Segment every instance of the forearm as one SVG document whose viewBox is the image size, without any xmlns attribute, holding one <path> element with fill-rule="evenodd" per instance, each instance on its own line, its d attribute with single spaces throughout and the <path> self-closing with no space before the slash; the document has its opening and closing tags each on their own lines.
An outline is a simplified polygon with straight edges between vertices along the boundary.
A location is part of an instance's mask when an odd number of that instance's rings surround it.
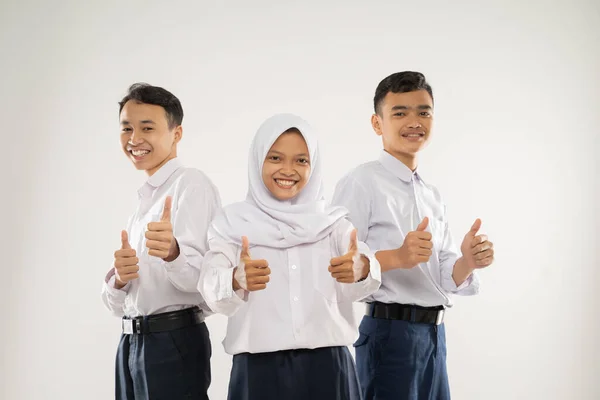
<svg viewBox="0 0 600 400">
<path fill-rule="evenodd" d="M 209 253 L 203 265 L 199 280 L 198 287 L 204 299 L 210 308 L 215 312 L 229 316 L 233 315 L 244 303 L 246 294 L 240 287 L 234 277 L 234 269 L 223 255 Z"/>
<path fill-rule="evenodd" d="M 124 286 L 120 287 L 115 287 L 115 280 L 114 269 L 111 269 L 107 276 L 103 285 L 102 294 L 102 299 L 103 303 L 108 310 L 114 315 L 121 318 L 124 314 L 124 305 L 127 292 L 123 290 Z"/>
<path fill-rule="evenodd" d="M 457 287 L 461 285 L 470 277 L 474 270 L 474 269 L 469 267 L 467 263 L 463 257 L 460 257 L 455 263 L 453 268 L 452 277 Z"/>
<path fill-rule="evenodd" d="M 381 268 L 379 263 L 375 257 L 371 256 L 361 255 L 363 266 L 361 273 L 361 280 L 350 284 L 344 283 L 340 284 L 345 297 L 351 301 L 360 301 L 377 291 L 381 284 Z"/>
<path fill-rule="evenodd" d="M 477 276 L 477 272 L 469 267 L 463 258 L 449 257 L 441 260 L 441 283 L 443 288 L 446 292 L 464 296 L 476 295 L 479 291 L 479 280 Z"/>
<path fill-rule="evenodd" d="M 400 265 L 397 253 L 397 248 L 392 250 L 381 250 L 376 252 L 375 256 L 380 266 L 382 272 L 384 272 L 395 269 L 400 268 Z"/>
</svg>

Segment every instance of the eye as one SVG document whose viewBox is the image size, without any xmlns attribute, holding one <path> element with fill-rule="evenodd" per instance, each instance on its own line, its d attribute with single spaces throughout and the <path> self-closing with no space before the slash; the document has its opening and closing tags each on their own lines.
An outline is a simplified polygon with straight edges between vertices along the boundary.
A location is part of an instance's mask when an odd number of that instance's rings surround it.
<svg viewBox="0 0 600 400">
<path fill-rule="evenodd" d="M 126 132 L 131 132 L 132 130 L 131 128 L 125 127 L 127 128 L 123 128 L 122 131 L 123 132 L 128 133 Z"/>
<path fill-rule="evenodd" d="M 427 117 L 431 115 L 430 113 L 425 111 L 426 112 L 421 112 L 420 115 L 423 116 Z"/>
<path fill-rule="evenodd" d="M 146 132 L 151 131 L 154 129 L 150 127 L 144 127 L 143 130 Z"/>
<path fill-rule="evenodd" d="M 401 112 L 397 112 L 399 113 L 395 113 L 394 116 L 405 116 L 405 113 Z"/>
<path fill-rule="evenodd" d="M 298 159 L 298 163 L 299 162 L 302 164 L 309 164 L 309 160 L 306 158 L 302 158 Z"/>
<path fill-rule="evenodd" d="M 272 155 L 271 157 L 270 155 L 268 159 L 272 161 L 276 161 L 275 162 L 280 160 L 280 157 L 278 156 Z"/>
</svg>

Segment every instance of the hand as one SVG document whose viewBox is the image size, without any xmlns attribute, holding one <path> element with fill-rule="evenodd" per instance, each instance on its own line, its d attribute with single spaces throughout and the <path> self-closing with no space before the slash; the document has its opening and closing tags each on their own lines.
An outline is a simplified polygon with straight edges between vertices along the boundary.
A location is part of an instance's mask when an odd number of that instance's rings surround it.
<svg viewBox="0 0 600 400">
<path fill-rule="evenodd" d="M 432 252 L 433 245 L 431 241 L 432 237 L 431 233 L 425 231 L 428 225 L 428 219 L 426 216 L 414 231 L 409 232 L 406 236 L 403 244 L 397 251 L 397 256 L 399 268 L 405 269 L 409 269 L 414 267 L 420 263 L 428 262 Z"/>
<path fill-rule="evenodd" d="M 138 275 L 139 268 L 138 264 L 139 260 L 136 255 L 136 251 L 132 249 L 128 241 L 128 234 L 124 229 L 121 233 L 121 238 L 122 244 L 120 249 L 116 251 L 114 255 L 115 281 L 115 288 L 120 289 L 124 287 L 131 280 L 139 278 L 139 273 Z"/>
<path fill-rule="evenodd" d="M 148 249 L 148 254 L 162 259 L 169 262 L 174 260 L 178 257 L 180 252 L 178 244 L 173 235 L 173 229 L 171 221 L 171 210 L 172 200 L 171 196 L 167 196 L 161 217 L 159 222 L 150 222 L 147 227 L 147 230 L 145 234 L 146 242 L 146 246 Z"/>
<path fill-rule="evenodd" d="M 480 219 L 477 219 L 472 226 L 469 232 L 465 236 L 461 245 L 461 251 L 464 259 L 467 265 L 470 269 L 475 269 L 484 268 L 492 264 L 494 257 L 493 243 L 489 241 L 487 235 L 477 235 L 482 223 Z"/>
<path fill-rule="evenodd" d="M 266 260 L 253 260 L 249 253 L 249 242 L 247 236 L 242 236 L 242 248 L 240 256 L 240 265 L 234 269 L 233 286 L 234 290 L 243 289 L 249 291 L 265 290 L 267 284 L 270 280 L 270 275 L 271 271 Z"/>
<path fill-rule="evenodd" d="M 334 279 L 341 283 L 354 283 L 367 277 L 370 271 L 370 264 L 368 258 L 360 254 L 358 250 L 357 235 L 357 230 L 355 229 L 351 232 L 350 241 L 347 253 L 340 257 L 335 257 L 330 260 L 330 265 L 328 269 Z"/>
</svg>

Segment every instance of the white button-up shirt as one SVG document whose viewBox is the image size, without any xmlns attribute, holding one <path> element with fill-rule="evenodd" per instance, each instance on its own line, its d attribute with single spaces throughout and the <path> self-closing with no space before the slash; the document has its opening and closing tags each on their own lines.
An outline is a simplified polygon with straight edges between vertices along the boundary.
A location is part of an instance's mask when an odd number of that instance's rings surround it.
<svg viewBox="0 0 600 400">
<path fill-rule="evenodd" d="M 102 291 L 102 299 L 106 307 L 115 315 L 133 317 L 173 311 L 197 305 L 209 312 L 197 287 L 203 256 L 208 251 L 207 232 L 210 223 L 221 206 L 218 190 L 204 173 L 196 169 L 183 167 L 176 158 L 169 161 L 153 174 L 138 191 L 140 201 L 136 212 L 130 217 L 127 228 L 130 245 L 135 250 L 139 259 L 139 278 L 131 281 L 122 289 L 115 289 L 114 267 L 107 274 Z M 172 196 L 172 214 L 173 233 L 180 247 L 180 256 L 175 260 L 169 263 L 157 257 L 149 256 L 145 236 L 148 223 L 160 221 L 166 196 Z"/>
<path fill-rule="evenodd" d="M 459 254 L 450 232 L 443 202 L 438 190 L 433 186 L 424 182 L 417 172 L 411 171 L 407 166 L 383 150 L 379 159 L 359 166 L 347 174 L 337 185 L 332 204 L 344 206 L 350 210 L 349 218 L 358 230 L 358 239 L 364 241 L 372 251 L 396 249 L 402 245 L 406 234 L 415 230 L 424 217 L 429 217 L 428 231 L 432 233 L 433 253 L 428 262 L 420 264 L 412 269 L 394 269 L 384 273 L 381 288 L 372 296 L 365 300 L 389 303 L 412 304 L 423 306 L 452 306 L 451 294 L 468 295 L 476 294 L 479 289 L 479 279 L 475 273 L 457 288 L 452 276 L 453 268 Z"/>
<path fill-rule="evenodd" d="M 366 280 L 353 284 L 339 283 L 333 278 L 328 270 L 331 258 L 341 256 L 347 253 L 353 227 L 348 220 L 342 219 L 329 236 L 317 242 L 284 249 L 257 246 L 249 248 L 252 259 L 266 259 L 271 270 L 270 280 L 264 290 L 249 292 L 241 290 L 234 292 L 232 287 L 233 269 L 239 264 L 241 247 L 218 239 L 210 240 L 210 251 L 206 254 L 200 280 L 200 288 L 206 301 L 212 310 L 229 316 L 226 336 L 223 342 L 225 350 L 228 354 L 268 352 L 293 349 L 311 349 L 330 346 L 348 346 L 356 339 L 358 326 L 353 310 L 353 302 L 364 298 L 378 289 L 381 282 L 381 272 L 379 263 L 364 243 L 358 242 L 359 252 L 370 258 L 370 273 Z"/>
</svg>

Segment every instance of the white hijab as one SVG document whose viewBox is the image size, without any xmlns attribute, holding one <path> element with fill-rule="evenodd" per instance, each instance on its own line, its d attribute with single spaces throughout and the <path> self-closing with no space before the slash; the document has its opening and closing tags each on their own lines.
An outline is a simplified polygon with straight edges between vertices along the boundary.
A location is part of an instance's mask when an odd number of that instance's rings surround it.
<svg viewBox="0 0 600 400">
<path fill-rule="evenodd" d="M 245 201 L 232 204 L 223 208 L 213 221 L 208 233 L 210 239 L 220 237 L 227 241 L 241 245 L 241 236 L 248 236 L 249 244 L 283 249 L 306 243 L 313 243 L 329 235 L 336 223 L 347 215 L 347 210 L 342 207 L 327 206 L 323 194 L 322 166 L 316 136 L 309 124 L 299 117 L 291 114 L 278 114 L 266 120 L 259 128 L 252 142 L 249 154 L 248 173 L 249 184 L 247 197 Z M 263 164 L 267 154 L 271 147 L 281 134 L 291 128 L 298 129 L 306 141 L 310 157 L 311 173 L 305 186 L 295 198 L 287 201 L 278 200 L 270 192 L 263 182 L 262 173 Z"/>
</svg>

